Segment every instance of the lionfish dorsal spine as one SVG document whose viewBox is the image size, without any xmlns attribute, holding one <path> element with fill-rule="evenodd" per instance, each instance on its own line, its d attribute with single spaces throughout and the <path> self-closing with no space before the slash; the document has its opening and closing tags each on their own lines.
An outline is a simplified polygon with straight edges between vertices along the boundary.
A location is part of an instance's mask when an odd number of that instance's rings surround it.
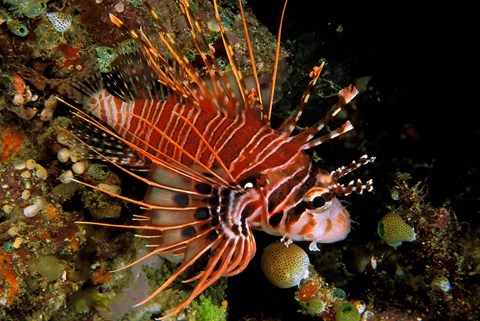
<svg viewBox="0 0 480 321">
<path fill-rule="evenodd" d="M 289 0 L 285 0 L 284 3 L 280 19 L 277 37 L 277 41 L 275 53 L 275 60 L 273 73 L 272 78 L 272 82 L 270 95 L 268 105 L 267 120 L 270 121 L 273 108 L 275 86 L 279 64 L 281 35 L 283 27 L 283 22 L 285 14 L 288 1 Z M 240 3 L 241 0 L 239 0 Z"/>
<path fill-rule="evenodd" d="M 338 94 L 338 100 L 324 116 L 323 118 L 296 135 L 292 137 L 293 140 L 304 143 L 302 149 L 307 149 L 312 148 L 324 142 L 341 135 L 353 129 L 352 124 L 348 121 L 347 121 L 337 129 L 317 139 L 312 140 L 345 106 L 358 94 L 358 90 L 353 86 L 351 85 L 341 90 Z"/>
<path fill-rule="evenodd" d="M 316 85 L 323 69 L 325 65 L 325 62 L 322 62 L 319 67 L 314 67 L 312 71 L 309 75 L 311 79 L 299 103 L 294 111 L 281 125 L 278 130 L 286 132 L 290 135 L 293 131 L 301 116 L 305 107 L 309 100 L 312 92 Z"/>
<path fill-rule="evenodd" d="M 161 26 L 161 30 L 157 35 L 159 40 L 173 58 L 178 67 L 174 68 L 169 63 L 167 59 L 156 47 L 145 33 L 129 30 L 121 20 L 114 15 L 110 15 L 111 21 L 116 25 L 125 29 L 136 39 L 143 43 L 144 53 L 151 64 L 153 69 L 157 71 L 161 83 L 165 84 L 174 91 L 178 96 L 183 98 L 206 111 L 225 113 L 231 115 L 240 113 L 248 109 L 241 107 L 246 106 L 245 87 L 241 73 L 233 57 L 233 51 L 224 34 L 221 33 L 237 85 L 242 89 L 239 96 L 242 101 L 239 101 L 229 82 L 219 70 L 222 70 L 214 57 L 215 55 L 202 33 L 199 24 L 194 18 L 190 8 L 190 4 L 186 1 L 180 1 L 179 5 L 189 25 L 191 37 L 204 64 L 208 71 L 206 75 L 210 85 L 200 75 L 196 69 L 178 48 L 172 36 L 166 30 L 156 14 L 152 14 L 157 23 Z M 155 12 L 146 2 L 146 5 L 152 13 Z M 194 82 L 195 88 L 191 85 L 190 80 Z M 206 55 L 202 49 L 207 50 Z M 219 25 L 223 27 L 221 20 Z M 183 72 L 178 72 L 179 68 Z"/>
</svg>

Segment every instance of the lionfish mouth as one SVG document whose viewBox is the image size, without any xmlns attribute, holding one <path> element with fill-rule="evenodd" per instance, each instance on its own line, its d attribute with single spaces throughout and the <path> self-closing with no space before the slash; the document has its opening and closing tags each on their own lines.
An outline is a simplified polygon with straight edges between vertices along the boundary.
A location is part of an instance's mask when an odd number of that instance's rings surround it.
<svg viewBox="0 0 480 321">
<path fill-rule="evenodd" d="M 145 0 L 144 4 L 160 30 L 152 37 L 141 30 L 130 30 L 118 16 L 110 15 L 112 23 L 126 31 L 142 48 L 142 52 L 119 60 L 112 73 L 95 76 L 88 80 L 75 83 L 69 93 L 83 99 L 83 108 L 72 106 L 78 119 L 116 142 L 101 147 L 102 139 L 93 141 L 82 138 L 81 130 L 70 134 L 91 152 L 95 158 L 103 160 L 149 186 L 144 200 L 136 200 L 74 178 L 71 180 L 120 199 L 137 204 L 146 210 L 145 214 L 133 216 L 141 225 L 119 225 L 95 222 L 77 222 L 83 224 L 143 230 L 141 237 L 149 240 L 150 253 L 123 268 L 129 267 L 157 254 L 173 253 L 184 257 L 176 271 L 157 289 L 135 306 L 145 304 L 171 285 L 184 272 L 206 258 L 206 263 L 195 276 L 183 282 L 195 282 L 192 292 L 185 301 L 167 312 L 161 319 L 171 317 L 186 308 L 196 297 L 220 278 L 235 275 L 244 270 L 257 251 L 251 229 L 256 229 L 282 236 L 286 243 L 296 240 L 312 241 L 310 249 L 315 250 L 318 243 L 329 243 L 343 238 L 330 231 L 349 231 L 349 216 L 336 196 L 372 190 L 372 183 L 354 182 L 345 186 L 338 182 L 340 178 L 373 159 L 363 155 L 359 160 L 330 173 L 319 171 L 314 183 L 305 185 L 311 174 L 312 161 L 305 152 L 354 128 L 349 121 L 322 135 L 318 135 L 339 112 L 359 92 L 352 85 L 338 92 L 338 101 L 318 122 L 294 135 L 294 130 L 320 76 L 324 62 L 309 73 L 311 79 L 296 110 L 275 131 L 270 124 L 280 57 L 280 33 L 287 2 L 283 6 L 268 99 L 261 96 L 262 89 L 242 2 L 237 1 L 253 77 L 252 85 L 247 82 L 236 60 L 217 0 L 213 1 L 218 34 L 233 81 L 227 77 L 216 56 L 219 51 L 212 47 L 195 15 L 190 1 L 180 0 L 178 4 L 187 24 L 196 55 L 205 72 L 201 73 L 179 47 L 174 36 L 164 26 L 164 22 Z M 301 191 L 303 195 L 298 207 L 291 213 L 284 201 Z M 140 176 L 125 166 L 150 164 L 148 177 Z M 124 161 L 111 153 L 113 144 L 128 151 L 129 159 Z M 323 196 L 325 203 L 321 205 L 317 203 L 316 196 Z"/>
</svg>

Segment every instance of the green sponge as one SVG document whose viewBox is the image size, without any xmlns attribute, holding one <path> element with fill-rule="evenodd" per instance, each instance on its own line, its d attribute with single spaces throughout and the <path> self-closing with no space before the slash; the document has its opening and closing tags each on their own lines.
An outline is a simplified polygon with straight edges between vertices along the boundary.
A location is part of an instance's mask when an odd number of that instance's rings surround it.
<svg viewBox="0 0 480 321">
<path fill-rule="evenodd" d="M 338 321 L 360 321 L 360 314 L 357 308 L 351 303 L 344 303 L 337 307 L 335 316 L 335 320 Z"/>
</svg>

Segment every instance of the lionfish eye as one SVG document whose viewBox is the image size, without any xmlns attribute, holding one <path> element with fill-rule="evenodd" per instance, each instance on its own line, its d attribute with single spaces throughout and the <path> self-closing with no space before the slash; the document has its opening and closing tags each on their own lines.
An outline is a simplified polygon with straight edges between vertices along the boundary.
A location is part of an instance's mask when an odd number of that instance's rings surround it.
<svg viewBox="0 0 480 321">
<path fill-rule="evenodd" d="M 315 208 L 319 208 L 325 205 L 326 203 L 326 201 L 324 197 L 322 196 L 315 196 L 310 202 Z"/>
<path fill-rule="evenodd" d="M 320 208 L 326 205 L 331 199 L 331 192 L 327 189 L 320 187 L 315 187 L 308 191 L 305 196 L 305 200 L 313 207 L 316 208 Z"/>
</svg>

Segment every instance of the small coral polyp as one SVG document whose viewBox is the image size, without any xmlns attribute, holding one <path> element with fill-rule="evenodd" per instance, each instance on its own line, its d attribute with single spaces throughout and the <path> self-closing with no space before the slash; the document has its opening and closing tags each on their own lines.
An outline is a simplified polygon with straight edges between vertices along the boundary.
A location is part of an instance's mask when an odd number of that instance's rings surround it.
<svg viewBox="0 0 480 321">
<path fill-rule="evenodd" d="M 338 321 L 360 321 L 361 316 L 357 308 L 354 304 L 350 303 L 343 303 L 336 309 L 335 320 Z"/>
<path fill-rule="evenodd" d="M 22 204 L 21 209 L 22 213 L 27 217 L 32 217 L 37 215 L 44 209 L 45 201 L 43 194 L 45 188 L 44 183 L 48 176 L 48 172 L 46 168 L 36 162 L 32 159 L 25 161 L 21 160 L 15 161 L 10 164 L 5 164 L 5 168 L 0 171 L 0 184 L 2 187 L 0 194 L 0 204 L 4 213 L 8 215 L 11 214 L 18 204 Z"/>
<path fill-rule="evenodd" d="M 103 181 L 107 180 L 110 175 L 110 170 L 108 166 L 109 165 L 97 163 L 92 163 L 88 168 L 87 172 L 94 180 L 99 181 Z"/>
<path fill-rule="evenodd" d="M 97 58 L 98 65 L 100 72 L 105 73 L 111 72 L 112 69 L 111 64 L 117 57 L 117 55 L 116 51 L 112 48 L 105 46 L 101 46 L 94 49 L 96 50 Z"/>
<path fill-rule="evenodd" d="M 451 285 L 449 279 L 445 276 L 441 275 L 437 275 L 432 281 L 431 286 L 433 289 L 438 290 L 442 292 L 447 293 L 451 290 Z"/>
</svg>

